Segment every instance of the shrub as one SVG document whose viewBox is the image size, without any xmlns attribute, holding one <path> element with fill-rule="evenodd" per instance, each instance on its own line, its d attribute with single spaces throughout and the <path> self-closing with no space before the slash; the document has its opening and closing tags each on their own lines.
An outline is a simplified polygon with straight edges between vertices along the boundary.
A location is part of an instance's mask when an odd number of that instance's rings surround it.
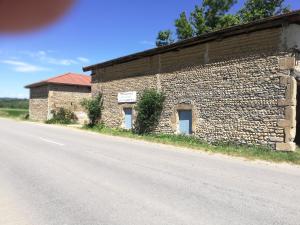
<svg viewBox="0 0 300 225">
<path fill-rule="evenodd" d="M 149 89 L 150 90 L 145 90 L 142 95 L 136 106 L 137 116 L 134 127 L 134 132 L 141 134 L 151 133 L 156 126 L 157 126 L 161 113 L 163 109 L 163 104 L 165 99 L 165 95 L 155 90 Z"/>
<path fill-rule="evenodd" d="M 77 120 L 77 118 L 75 114 L 71 111 L 67 109 L 61 108 L 57 111 L 53 110 L 51 112 L 53 116 L 52 119 L 46 121 L 46 123 L 51 124 L 71 124 L 76 122 Z"/>
<path fill-rule="evenodd" d="M 103 107 L 103 103 L 102 94 L 100 93 L 95 97 L 91 99 L 84 99 L 81 103 L 82 106 L 87 110 L 89 119 L 90 120 L 89 123 L 90 126 L 95 126 L 101 119 Z"/>
<path fill-rule="evenodd" d="M 29 116 L 30 118 L 29 113 L 26 113 L 23 117 L 24 120 L 29 120 Z"/>
</svg>

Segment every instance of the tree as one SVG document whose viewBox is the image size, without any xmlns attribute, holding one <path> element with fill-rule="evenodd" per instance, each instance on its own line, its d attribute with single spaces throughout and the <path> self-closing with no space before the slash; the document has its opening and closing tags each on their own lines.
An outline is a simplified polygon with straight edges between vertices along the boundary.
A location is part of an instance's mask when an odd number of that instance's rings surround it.
<svg viewBox="0 0 300 225">
<path fill-rule="evenodd" d="M 220 21 L 223 16 L 230 10 L 233 5 L 237 3 L 237 0 L 204 0 L 203 3 L 204 13 L 205 23 L 206 25 L 211 31 L 216 29 L 217 27 L 221 27 Z"/>
<path fill-rule="evenodd" d="M 192 26 L 188 20 L 188 19 L 185 12 L 182 12 L 179 18 L 175 20 L 175 25 L 176 29 L 177 37 L 179 40 L 184 40 L 193 37 L 194 35 L 193 27 Z"/>
<path fill-rule="evenodd" d="M 233 15 L 229 16 L 225 15 L 230 9 L 238 0 L 204 0 L 201 6 L 196 5 L 194 10 L 190 13 L 190 18 L 188 19 L 185 12 L 180 14 L 180 18 L 175 21 L 176 30 L 177 32 L 177 36 L 179 40 L 183 40 L 194 36 L 198 36 L 204 33 L 228 27 L 228 26 L 237 24 L 239 22 L 238 18 Z"/>
<path fill-rule="evenodd" d="M 196 36 L 198 36 L 206 32 L 207 32 L 208 28 L 206 25 L 206 20 L 204 16 L 204 8 L 196 5 L 194 11 L 191 12 L 190 21 L 191 24 L 194 30 L 194 34 L 195 32 Z"/>
<path fill-rule="evenodd" d="M 159 47 L 169 45 L 173 43 L 174 43 L 174 39 L 172 37 L 172 31 L 170 30 L 162 30 L 164 31 L 159 31 L 156 41 L 156 46 Z"/>
<path fill-rule="evenodd" d="M 227 14 L 233 5 L 237 3 L 237 0 L 203 0 L 201 5 L 196 5 L 193 11 L 191 12 L 190 17 L 187 17 L 186 13 L 182 12 L 179 17 L 175 22 L 177 38 L 178 40 L 182 40 L 201 35 L 205 33 L 230 27 L 231 26 L 237 25 L 243 22 L 245 23 L 272 16 L 278 15 L 289 11 L 289 7 L 284 4 L 285 0 L 246 0 L 244 7 L 236 14 Z"/>
<path fill-rule="evenodd" d="M 284 0 L 247 0 L 245 3 L 244 7 L 239 11 L 239 14 L 243 22 L 249 22 L 261 19 L 268 17 L 277 15 L 288 12 L 289 10 L 289 6 L 284 5 Z"/>
<path fill-rule="evenodd" d="M 236 25 L 240 24 L 241 21 L 239 16 L 230 14 L 226 14 L 228 15 L 225 15 L 220 18 L 218 23 L 215 29 L 217 30 L 222 29 L 223 29 Z"/>
</svg>

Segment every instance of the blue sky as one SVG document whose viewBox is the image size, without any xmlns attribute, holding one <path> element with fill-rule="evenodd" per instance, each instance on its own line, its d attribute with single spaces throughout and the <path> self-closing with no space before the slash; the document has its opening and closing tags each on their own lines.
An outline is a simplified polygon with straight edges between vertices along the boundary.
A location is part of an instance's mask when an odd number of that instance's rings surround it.
<svg viewBox="0 0 300 225">
<path fill-rule="evenodd" d="M 16 36 L 0 35 L 0 97 L 28 97 L 28 90 L 22 88 L 27 84 L 68 72 L 73 72 L 82 73 L 82 66 L 85 66 L 147 49 L 153 48 L 157 32 L 161 29 L 173 28 L 174 19 L 176 19 L 181 11 L 190 11 L 200 0 L 153 0 L 149 1 L 131 0 L 126 1 L 116 0 L 105 1 L 101 0 L 77 0 L 77 2 L 65 16 L 50 26 L 34 32 Z M 300 9 L 300 1 L 292 0 L 285 1 L 294 9 Z M 244 1 L 240 0 L 238 4 L 234 7 L 233 11 L 238 9 L 242 5 Z"/>
</svg>

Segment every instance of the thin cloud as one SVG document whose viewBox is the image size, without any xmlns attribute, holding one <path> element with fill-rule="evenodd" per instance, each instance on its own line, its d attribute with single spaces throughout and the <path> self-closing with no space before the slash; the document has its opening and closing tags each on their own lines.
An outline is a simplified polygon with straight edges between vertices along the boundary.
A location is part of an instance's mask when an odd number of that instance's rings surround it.
<svg viewBox="0 0 300 225">
<path fill-rule="evenodd" d="M 25 51 L 20 52 L 22 53 L 29 56 L 34 59 L 36 59 L 43 63 L 57 65 L 66 66 L 75 65 L 73 64 L 78 64 L 77 60 L 71 59 L 60 58 L 56 58 L 51 56 L 49 56 L 50 51 L 41 51 L 35 52 Z"/>
<path fill-rule="evenodd" d="M 46 71 L 50 69 L 46 68 L 31 64 L 22 61 L 10 60 L 4 60 L 0 62 L 8 65 L 15 66 L 12 69 L 17 72 L 25 73 L 34 72 Z"/>
<path fill-rule="evenodd" d="M 78 62 L 74 60 L 70 59 L 59 59 L 47 57 L 48 58 L 43 58 L 45 59 L 41 61 L 45 61 L 43 62 L 56 65 L 68 66 L 76 64 L 78 64 Z"/>
<path fill-rule="evenodd" d="M 90 62 L 91 61 L 87 58 L 83 57 L 77 57 L 77 60 L 81 62 L 86 63 Z"/>
</svg>

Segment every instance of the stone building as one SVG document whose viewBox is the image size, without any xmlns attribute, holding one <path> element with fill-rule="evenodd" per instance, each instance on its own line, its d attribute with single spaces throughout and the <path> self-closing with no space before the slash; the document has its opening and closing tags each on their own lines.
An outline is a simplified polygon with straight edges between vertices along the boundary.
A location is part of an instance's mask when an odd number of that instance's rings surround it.
<svg viewBox="0 0 300 225">
<path fill-rule="evenodd" d="M 296 136 L 296 116 L 297 78 L 300 74 L 299 64 L 300 60 L 300 10 L 291 13 L 237 26 L 203 35 L 163 47 L 156 48 L 83 68 L 84 71 L 91 71 L 92 77 L 92 95 L 102 92 L 104 100 L 103 122 L 110 127 L 121 127 L 131 129 L 135 116 L 134 106 L 143 90 L 147 88 L 153 88 L 165 93 L 166 97 L 163 111 L 156 131 L 167 133 L 185 133 L 194 135 L 209 142 L 233 142 L 245 144 L 265 145 L 280 151 L 295 151 L 295 142 L 299 141 Z"/>
<path fill-rule="evenodd" d="M 26 88 L 30 89 L 29 112 L 30 119 L 38 121 L 44 121 L 52 117 L 52 110 L 56 111 L 60 108 L 68 109 L 75 113 L 80 123 L 82 123 L 87 120 L 87 116 L 82 107 L 80 103 L 84 98 L 90 98 L 91 94 L 91 77 L 89 76 L 71 73 L 66 74 L 62 75 L 45 80 L 37 83 L 31 84 L 25 87 Z"/>
</svg>

